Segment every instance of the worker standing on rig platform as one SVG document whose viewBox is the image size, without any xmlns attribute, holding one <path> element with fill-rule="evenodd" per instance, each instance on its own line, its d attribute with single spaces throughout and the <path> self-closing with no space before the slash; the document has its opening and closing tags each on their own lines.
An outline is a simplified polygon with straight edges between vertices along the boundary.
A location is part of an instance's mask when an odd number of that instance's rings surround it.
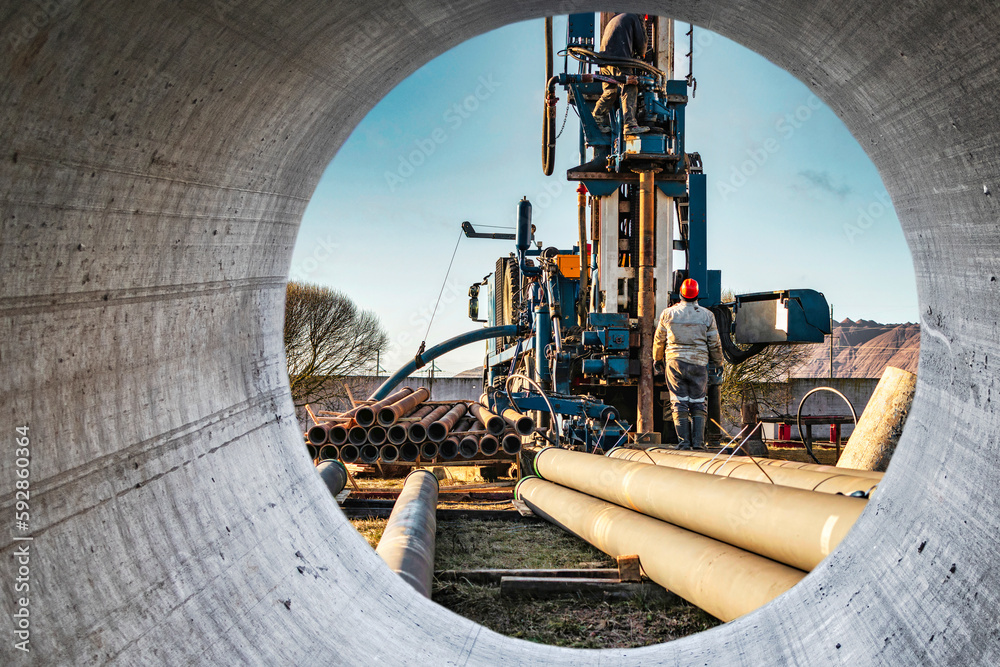
<svg viewBox="0 0 1000 667">
<path fill-rule="evenodd" d="M 610 19 L 603 32 L 601 42 L 601 54 L 610 58 L 643 58 L 647 49 L 647 37 L 643 19 L 635 14 L 621 13 Z M 602 95 L 594 107 L 593 114 L 601 133 L 610 133 L 610 124 L 609 115 L 617 101 L 621 98 L 625 134 L 637 134 L 649 131 L 647 127 L 639 126 L 636 119 L 638 85 L 634 84 L 620 86 L 614 83 L 604 82 Z M 600 68 L 602 74 L 613 76 L 622 76 L 631 72 L 611 65 Z"/>
<path fill-rule="evenodd" d="M 707 409 L 708 363 L 722 367 L 723 355 L 719 333 L 713 313 L 696 303 L 699 291 L 698 283 L 691 278 L 684 280 L 679 290 L 682 301 L 664 310 L 660 315 L 654 337 L 653 352 L 655 374 L 663 371 L 670 395 L 673 420 L 679 440 L 677 450 L 704 449 L 704 438 Z"/>
</svg>

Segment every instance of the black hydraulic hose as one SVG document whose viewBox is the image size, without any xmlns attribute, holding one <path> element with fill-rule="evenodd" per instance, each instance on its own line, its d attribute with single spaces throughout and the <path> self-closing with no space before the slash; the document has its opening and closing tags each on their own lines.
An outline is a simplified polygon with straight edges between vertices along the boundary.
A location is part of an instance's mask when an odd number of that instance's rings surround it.
<svg viewBox="0 0 1000 667">
<path fill-rule="evenodd" d="M 578 46 L 572 46 L 567 49 L 569 54 L 576 59 L 585 62 L 590 62 L 602 66 L 613 66 L 634 68 L 643 70 L 663 80 L 667 78 L 665 72 L 644 61 L 632 58 L 612 57 L 606 56 Z"/>
<path fill-rule="evenodd" d="M 731 333 L 732 319 L 732 312 L 726 305 L 712 306 L 710 310 L 714 313 L 719 331 L 720 339 L 722 345 L 723 355 L 730 364 L 739 364 L 761 353 L 767 348 L 767 344 L 761 343 L 755 343 L 746 348 L 742 348 L 733 341 Z"/>
<path fill-rule="evenodd" d="M 552 17 L 545 17 L 545 23 L 546 77 L 546 94 L 543 110 L 543 127 L 542 150 L 543 173 L 547 176 L 552 174 L 554 166 L 555 144 L 555 101 L 554 90 Z"/>
</svg>

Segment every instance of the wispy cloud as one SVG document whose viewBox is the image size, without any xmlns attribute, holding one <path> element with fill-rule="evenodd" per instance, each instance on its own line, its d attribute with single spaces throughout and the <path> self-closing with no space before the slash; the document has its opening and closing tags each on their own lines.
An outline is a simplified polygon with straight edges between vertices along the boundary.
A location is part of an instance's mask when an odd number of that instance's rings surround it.
<svg viewBox="0 0 1000 667">
<path fill-rule="evenodd" d="M 811 190 L 817 190 L 826 192 L 843 201 L 853 190 L 847 185 L 842 183 L 838 184 L 828 171 L 802 170 L 797 174 L 802 182 L 793 184 L 793 188 L 797 190 L 807 192 Z"/>
</svg>

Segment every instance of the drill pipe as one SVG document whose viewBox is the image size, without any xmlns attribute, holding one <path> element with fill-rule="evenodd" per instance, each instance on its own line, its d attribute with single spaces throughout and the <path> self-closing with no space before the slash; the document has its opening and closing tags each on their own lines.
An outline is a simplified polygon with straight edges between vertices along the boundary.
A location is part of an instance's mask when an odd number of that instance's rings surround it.
<svg viewBox="0 0 1000 667">
<path fill-rule="evenodd" d="M 492 457 L 498 453 L 500 446 L 500 442 L 498 438 L 490 434 L 486 434 L 481 437 L 479 441 L 479 452 L 487 457 Z"/>
<path fill-rule="evenodd" d="M 501 446 L 505 454 L 514 455 L 521 451 L 522 445 L 521 436 L 513 432 L 507 432 L 503 437 L 501 441 Z"/>
<path fill-rule="evenodd" d="M 477 455 L 479 451 L 479 446 L 480 436 L 471 434 L 461 438 L 459 446 L 459 453 L 463 459 L 471 459 Z"/>
<path fill-rule="evenodd" d="M 307 451 L 309 455 L 310 459 L 316 460 L 318 453 L 317 447 L 312 444 L 307 444 Z"/>
<path fill-rule="evenodd" d="M 376 415 L 382 408 L 401 400 L 412 394 L 414 390 L 408 387 L 405 387 L 393 393 L 387 397 L 372 404 L 358 407 L 354 417 L 355 422 L 359 425 L 367 428 L 376 423 Z"/>
<path fill-rule="evenodd" d="M 420 454 L 422 459 L 433 460 L 438 454 L 440 447 L 438 443 L 430 440 L 423 442 L 420 448 Z"/>
<path fill-rule="evenodd" d="M 723 621 L 730 621 L 758 608 L 792 587 L 805 576 L 804 572 L 710 538 L 535 477 L 524 477 L 515 488 L 515 496 L 527 504 L 532 511 L 613 557 L 638 554 L 644 572 L 652 580 Z"/>
<path fill-rule="evenodd" d="M 379 458 L 385 463 L 392 463 L 399 459 L 399 450 L 397 446 L 393 444 L 383 444 L 379 450 Z"/>
<path fill-rule="evenodd" d="M 430 425 L 448 413 L 451 406 L 447 405 L 442 405 L 435 408 L 418 422 L 410 424 L 407 430 L 408 438 L 411 442 L 418 443 L 423 442 L 427 437 L 427 430 Z"/>
<path fill-rule="evenodd" d="M 442 460 L 452 460 L 458 456 L 460 451 L 460 444 L 463 437 L 472 427 L 477 421 L 469 415 L 461 419 L 445 440 L 440 443 L 438 455 Z M 476 448 L 478 451 L 478 443 Z"/>
<path fill-rule="evenodd" d="M 840 493 L 848 495 L 859 491 L 869 495 L 879 483 L 874 479 L 773 466 L 767 467 L 763 471 L 752 463 L 730 461 L 726 463 L 722 455 L 709 465 L 705 465 L 709 459 L 685 456 L 676 452 L 659 448 L 654 448 L 647 450 L 633 450 L 622 448 L 615 448 L 606 455 L 612 458 L 643 462 L 670 467 L 697 471 L 716 475 L 832 494 Z"/>
<path fill-rule="evenodd" d="M 480 403 L 475 402 L 470 405 L 470 411 L 477 419 L 487 432 L 495 436 L 501 436 L 505 428 L 505 422 L 503 418 L 497 415 Z"/>
<path fill-rule="evenodd" d="M 448 435 L 453 427 L 457 424 L 458 420 L 466 414 L 468 406 L 464 403 L 458 403 L 453 407 L 443 416 L 436 421 L 430 424 L 427 430 L 427 437 L 432 441 L 436 443 L 442 442 Z"/>
<path fill-rule="evenodd" d="M 345 465 L 339 461 L 330 459 L 326 459 L 321 461 L 317 467 L 317 471 L 333 497 L 340 493 L 345 487 L 347 483 L 347 473 Z"/>
<path fill-rule="evenodd" d="M 348 442 L 348 437 L 349 429 L 344 425 L 333 425 L 328 432 L 328 436 L 330 444 L 339 446 Z"/>
<path fill-rule="evenodd" d="M 310 427 L 306 433 L 306 436 L 310 444 L 321 446 L 329 441 L 329 431 L 332 425 L 325 423 L 321 423 Z"/>
<path fill-rule="evenodd" d="M 388 441 L 393 444 L 400 445 L 407 441 L 408 425 L 410 424 L 398 423 L 390 427 L 387 432 Z M 420 420 L 434 410 L 436 406 L 430 406 L 426 405 L 418 408 L 408 416 L 411 419 Z"/>
<path fill-rule="evenodd" d="M 411 441 L 406 441 L 399 448 L 399 460 L 407 462 L 413 462 L 418 458 L 420 451 L 420 446 Z"/>
<path fill-rule="evenodd" d="M 440 443 L 437 456 L 441 461 L 450 461 L 456 458 L 459 454 L 459 439 L 453 436 L 451 436 L 441 443 Z"/>
<path fill-rule="evenodd" d="M 386 429 L 380 426 L 373 426 L 367 430 L 367 442 L 377 446 L 381 446 L 386 442 L 387 436 Z"/>
<path fill-rule="evenodd" d="M 320 448 L 318 452 L 318 457 L 321 461 L 329 459 L 331 460 L 335 460 L 339 458 L 339 449 L 336 445 L 328 444 Z"/>
<path fill-rule="evenodd" d="M 519 435 L 526 436 L 531 434 L 534 430 L 534 420 L 529 416 L 523 414 L 513 409 L 508 409 L 503 412 L 502 416 L 505 422 L 512 427 Z M 501 434 L 495 434 L 499 437 Z"/>
<path fill-rule="evenodd" d="M 777 459 L 755 459 L 759 464 L 794 469 L 798 469 L 872 479 L 881 481 L 884 476 L 884 472 L 861 470 L 850 468 Z M 666 450 L 679 455 L 698 457 L 708 460 L 712 459 L 714 455 L 706 452 Z M 731 460 L 748 463 L 753 462 L 748 456 L 733 456 Z M 720 458 L 728 458 L 726 455 Z"/>
<path fill-rule="evenodd" d="M 409 474 L 395 503 L 376 551 L 389 567 L 421 594 L 430 599 L 434 563 L 436 520 L 436 511 L 439 483 L 434 474 L 427 470 L 415 470 Z"/>
<path fill-rule="evenodd" d="M 339 454 L 339 459 L 345 463 L 354 463 L 359 459 L 360 453 L 358 448 L 355 444 L 346 443 L 340 447 Z"/>
<path fill-rule="evenodd" d="M 539 451 L 534 460 L 535 473 L 544 479 L 741 548 L 804 571 L 810 571 L 834 549 L 848 532 L 867 505 L 866 499 L 827 494 L 758 482 L 727 478 L 701 473 L 549 447 Z"/>
<path fill-rule="evenodd" d="M 361 447 L 367 440 L 367 431 L 364 427 L 358 426 L 351 427 L 348 432 L 348 443 Z"/>
<path fill-rule="evenodd" d="M 430 398 L 430 393 L 427 388 L 421 387 L 409 395 L 399 400 L 380 409 L 377 414 L 377 420 L 380 425 L 387 428 L 393 425 L 402 417 L 413 410 L 421 403 Z"/>
<path fill-rule="evenodd" d="M 379 459 L 379 447 L 370 443 L 365 443 L 360 448 L 360 459 L 363 464 L 373 464 Z"/>
</svg>

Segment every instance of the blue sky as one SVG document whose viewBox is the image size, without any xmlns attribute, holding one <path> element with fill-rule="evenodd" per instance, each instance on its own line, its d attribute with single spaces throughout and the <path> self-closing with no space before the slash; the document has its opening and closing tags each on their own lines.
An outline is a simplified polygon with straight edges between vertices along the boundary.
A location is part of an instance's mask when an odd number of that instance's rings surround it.
<svg viewBox="0 0 1000 667">
<path fill-rule="evenodd" d="M 542 21 L 514 24 L 467 41 L 422 67 L 388 94 L 357 127 L 326 170 L 305 213 L 293 257 L 290 279 L 329 285 L 346 293 L 360 306 L 379 315 L 394 344 L 382 364 L 390 373 L 412 357 L 424 336 L 464 219 L 479 227 L 512 227 L 517 200 L 526 195 L 533 203 L 537 237 L 547 245 L 572 247 L 576 231 L 576 185 L 565 181 L 565 170 L 577 164 L 579 124 L 571 111 L 557 149 L 557 165 L 551 178 L 541 172 L 541 113 L 544 73 Z M 739 293 L 808 287 L 824 292 L 837 317 L 892 322 L 918 321 L 913 265 L 896 216 L 875 167 L 837 117 L 799 81 L 756 54 L 716 34 L 696 28 L 695 66 L 698 90 L 688 107 L 687 150 L 701 153 L 709 183 L 709 267 L 723 270 L 723 286 Z M 497 259 L 514 249 L 511 242 L 463 239 L 427 339 L 428 346 L 478 326 L 467 319 L 467 288 L 491 272 Z M 482 364 L 483 348 L 476 343 L 437 361 L 445 376 Z M 555 44 L 564 42 L 565 19 L 555 19 Z M 565 113 L 565 95 L 560 92 L 557 126 Z M 687 62 L 678 57 L 678 79 L 687 71 Z"/>
</svg>

